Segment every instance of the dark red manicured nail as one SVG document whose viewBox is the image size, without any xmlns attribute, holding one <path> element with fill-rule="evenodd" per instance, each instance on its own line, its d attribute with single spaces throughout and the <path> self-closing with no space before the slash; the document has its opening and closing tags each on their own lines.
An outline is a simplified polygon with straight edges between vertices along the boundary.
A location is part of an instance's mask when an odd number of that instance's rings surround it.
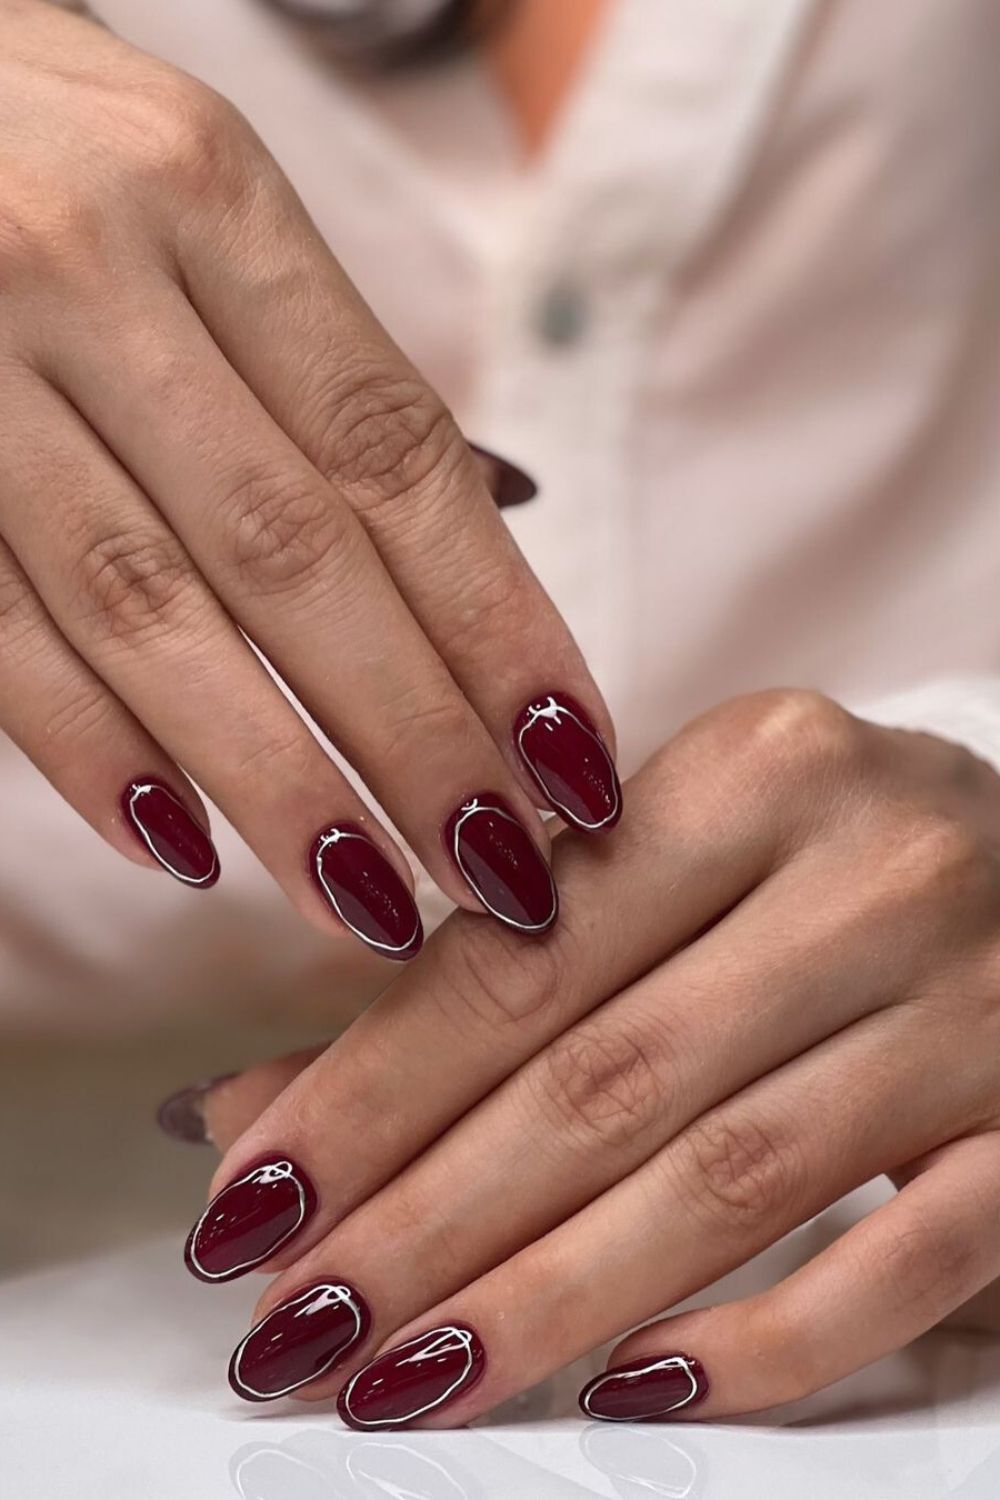
<svg viewBox="0 0 1000 1500">
<path fill-rule="evenodd" d="M 506 924 L 526 933 L 542 933 L 552 927 L 558 913 L 558 897 L 551 871 L 534 841 L 503 799 L 491 792 L 482 792 L 470 798 L 451 815 L 444 829 L 445 845 L 456 866 L 487 911 Z"/>
<path fill-rule="evenodd" d="M 501 509 L 517 506 L 531 501 L 538 494 L 538 487 L 527 473 L 506 459 L 476 444 L 468 444 L 478 457 L 485 472 L 487 484 L 496 505 Z"/>
<path fill-rule="evenodd" d="M 219 876 L 218 856 L 211 839 L 175 794 L 163 783 L 151 778 L 131 782 L 122 794 L 121 805 L 129 825 L 162 867 L 182 883 L 203 888 L 213 887 Z"/>
<path fill-rule="evenodd" d="M 486 1353 L 477 1333 L 463 1324 L 431 1329 L 383 1353 L 351 1378 L 338 1397 L 338 1411 L 347 1425 L 360 1430 L 399 1426 L 438 1410 L 459 1394 L 467 1391 L 480 1381 L 486 1366 Z"/>
<path fill-rule="evenodd" d="M 586 1415 L 609 1421 L 652 1421 L 685 1417 L 688 1411 L 703 1401 L 709 1392 L 709 1383 L 703 1368 L 697 1360 L 681 1353 L 629 1363 L 598 1376 L 587 1384 L 580 1393 L 579 1404 Z"/>
<path fill-rule="evenodd" d="M 371 1324 L 370 1310 L 361 1295 L 349 1285 L 321 1282 L 304 1289 L 275 1308 L 256 1325 L 234 1351 L 229 1368 L 229 1381 L 236 1394 L 249 1401 L 268 1401 L 286 1395 L 332 1370 L 350 1351 L 367 1337 Z"/>
<path fill-rule="evenodd" d="M 615 766 L 600 734 L 586 712 L 574 699 L 564 694 L 547 694 L 526 705 L 514 721 L 515 746 L 551 806 L 572 826 L 589 832 L 614 827 L 622 813 L 622 792 Z"/>
<path fill-rule="evenodd" d="M 309 1177 L 288 1158 L 269 1157 L 259 1161 L 215 1196 L 192 1229 L 185 1248 L 185 1263 L 194 1276 L 211 1283 L 232 1280 L 262 1264 L 300 1231 L 316 1211 L 317 1197 Z"/>
<path fill-rule="evenodd" d="M 406 960 L 415 956 L 423 944 L 423 931 L 420 916 L 412 896 L 391 863 L 369 837 L 353 824 L 345 823 L 333 826 L 318 836 L 310 851 L 310 871 L 320 891 L 344 924 L 359 938 L 378 953 L 395 960 Z"/>
<path fill-rule="evenodd" d="M 174 1093 L 159 1106 L 156 1118 L 160 1129 L 175 1140 L 193 1144 L 211 1144 L 211 1138 L 208 1133 L 204 1110 L 206 1096 L 217 1086 L 237 1076 L 235 1073 L 229 1073 L 189 1086 Z"/>
</svg>

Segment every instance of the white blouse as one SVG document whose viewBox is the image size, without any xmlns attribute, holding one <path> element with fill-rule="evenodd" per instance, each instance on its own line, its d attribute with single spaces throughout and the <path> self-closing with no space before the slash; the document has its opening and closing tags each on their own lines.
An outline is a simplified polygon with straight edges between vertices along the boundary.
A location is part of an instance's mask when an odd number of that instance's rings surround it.
<svg viewBox="0 0 1000 1500">
<path fill-rule="evenodd" d="M 616 716 L 625 774 L 693 713 L 733 693 L 775 684 L 813 685 L 853 705 L 903 693 L 872 713 L 959 736 L 1000 758 L 1000 485 L 1000 91 L 996 86 L 1000 9 L 990 0 L 826 0 L 615 0 L 542 158 L 523 166 L 501 103 L 477 59 L 365 87 L 345 81 L 292 20 L 245 0 L 97 0 L 97 10 L 122 35 L 207 80 L 241 106 L 290 176 L 329 243 L 395 337 L 451 403 L 468 436 L 512 457 L 541 482 L 540 498 L 509 517 L 517 538 L 575 632 Z M 121 862 L 6 745 L 0 751 L 6 840 L 0 864 L 0 1011 L 23 1026 L 145 1025 L 164 1014 L 329 1008 L 368 960 L 307 929 L 216 813 L 224 878 L 206 898 Z"/>
</svg>

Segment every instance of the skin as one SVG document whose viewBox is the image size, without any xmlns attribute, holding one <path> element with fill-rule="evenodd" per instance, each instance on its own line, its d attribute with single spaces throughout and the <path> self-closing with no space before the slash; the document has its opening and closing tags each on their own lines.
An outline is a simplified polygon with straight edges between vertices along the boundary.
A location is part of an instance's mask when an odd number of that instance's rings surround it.
<svg viewBox="0 0 1000 1500">
<path fill-rule="evenodd" d="M 319 830 L 343 819 L 362 824 L 412 884 L 404 859 L 249 646 L 248 637 L 363 779 L 439 885 L 460 905 L 478 905 L 445 856 L 440 827 L 470 791 L 489 787 L 508 799 L 544 851 L 549 841 L 510 738 L 513 717 L 540 687 L 535 664 L 584 704 L 607 737 L 609 717 L 569 633 L 517 550 L 448 411 L 385 334 L 320 239 L 287 181 L 240 114 L 209 89 L 82 20 L 34 0 L 0 0 L 0 683 L 0 723 L 72 805 L 124 856 L 153 863 L 121 819 L 117 797 L 135 776 L 158 776 L 198 811 L 186 771 L 224 812 L 306 917 L 332 933 L 338 926 L 306 875 L 305 854 Z"/>
<path fill-rule="evenodd" d="M 216 1140 L 230 1145 L 211 1185 L 215 1192 L 263 1153 L 291 1154 L 314 1178 L 322 1207 L 297 1244 L 264 1269 L 278 1274 L 259 1302 L 256 1318 L 311 1281 L 342 1277 L 361 1288 L 374 1310 L 373 1337 L 355 1361 L 299 1393 L 304 1400 L 328 1398 L 375 1352 L 442 1323 L 469 1322 L 484 1339 L 489 1366 L 477 1388 L 420 1425 L 459 1425 L 711 1283 L 858 1185 L 890 1173 L 901 1192 L 782 1284 L 758 1297 L 645 1326 L 615 1349 L 609 1365 L 682 1350 L 703 1362 L 713 1387 L 698 1419 L 751 1411 L 803 1397 L 911 1340 L 982 1292 L 1000 1270 L 1000 777 L 963 749 L 929 736 L 876 728 L 814 693 L 777 691 L 730 701 L 682 730 L 627 786 L 627 817 L 604 846 L 564 833 L 554 845 L 565 920 L 544 946 L 454 916 L 358 1023 L 294 1077 L 274 1075 L 274 1101 L 258 1116 L 270 1069 L 231 1082 L 207 1105 Z"/>
</svg>

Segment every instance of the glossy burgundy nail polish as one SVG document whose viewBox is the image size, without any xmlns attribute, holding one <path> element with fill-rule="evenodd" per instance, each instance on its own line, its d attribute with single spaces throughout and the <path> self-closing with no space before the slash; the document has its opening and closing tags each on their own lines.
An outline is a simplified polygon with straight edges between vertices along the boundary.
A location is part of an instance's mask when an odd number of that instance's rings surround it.
<svg viewBox="0 0 1000 1500">
<path fill-rule="evenodd" d="M 185 1263 L 194 1276 L 208 1282 L 230 1281 L 262 1264 L 296 1235 L 311 1218 L 317 1206 L 316 1192 L 306 1173 L 288 1158 L 268 1157 L 261 1160 L 220 1191 L 208 1205 L 190 1233 L 185 1249 Z"/>
<path fill-rule="evenodd" d="M 525 706 L 514 721 L 514 744 L 551 807 L 572 826 L 587 831 L 596 831 L 613 827 L 621 819 L 622 793 L 614 763 L 592 720 L 575 700 L 564 694 L 545 694 Z"/>
<path fill-rule="evenodd" d="M 483 447 L 470 443 L 470 447 L 480 460 L 485 473 L 488 487 L 496 505 L 501 509 L 514 507 L 531 501 L 538 494 L 538 487 L 528 474 L 510 461 Z"/>
<path fill-rule="evenodd" d="M 236 1394 L 249 1401 L 269 1401 L 288 1394 L 334 1369 L 368 1334 L 371 1324 L 370 1310 L 361 1295 L 349 1285 L 330 1282 L 314 1284 L 281 1303 L 252 1329 L 233 1353 L 229 1369 L 229 1381 Z"/>
<path fill-rule="evenodd" d="M 161 866 L 182 883 L 202 888 L 213 887 L 219 876 L 219 861 L 213 842 L 172 790 L 157 780 L 146 778 L 131 782 L 122 794 L 121 805 L 128 824 Z"/>
<path fill-rule="evenodd" d="M 684 1418 L 688 1412 L 703 1401 L 709 1392 L 709 1383 L 702 1365 L 695 1359 L 683 1354 L 677 1353 L 665 1356 L 649 1358 L 618 1367 L 596 1377 L 586 1385 L 580 1393 L 579 1404 L 586 1415 L 608 1421 L 652 1421 Z"/>
<path fill-rule="evenodd" d="M 318 836 L 310 851 L 310 871 L 321 893 L 344 924 L 367 945 L 385 957 L 402 961 L 414 957 L 423 944 L 423 931 L 420 916 L 412 896 L 388 859 L 369 837 L 353 824 L 344 823 L 333 826 Z"/>
<path fill-rule="evenodd" d="M 477 1334 L 465 1325 L 455 1325 L 431 1329 L 392 1348 L 376 1358 L 348 1381 L 338 1397 L 338 1412 L 349 1426 L 362 1430 L 401 1426 L 439 1409 L 455 1397 L 476 1385 L 486 1369 L 486 1352 Z"/>
<path fill-rule="evenodd" d="M 164 1101 L 158 1108 L 156 1119 L 161 1130 L 174 1139 L 188 1144 L 211 1144 L 204 1113 L 204 1102 L 211 1090 L 237 1076 L 234 1072 L 212 1078 L 177 1091 Z"/>
<path fill-rule="evenodd" d="M 506 924 L 526 933 L 543 933 L 552 927 L 558 914 L 558 897 L 551 871 L 534 841 L 503 799 L 494 793 L 482 792 L 470 798 L 451 815 L 444 829 L 445 846 L 463 877 L 490 914 Z"/>
</svg>

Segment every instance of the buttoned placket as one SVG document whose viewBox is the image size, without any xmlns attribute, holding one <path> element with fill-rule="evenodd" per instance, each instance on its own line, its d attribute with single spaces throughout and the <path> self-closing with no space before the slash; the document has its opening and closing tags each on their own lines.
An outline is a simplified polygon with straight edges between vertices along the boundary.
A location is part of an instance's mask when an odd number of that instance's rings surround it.
<svg viewBox="0 0 1000 1500">
<path fill-rule="evenodd" d="M 616 0 L 551 146 L 526 184 L 515 228 L 489 269 L 485 295 L 484 360 L 473 429 L 486 441 L 525 465 L 543 485 L 539 502 L 510 517 L 513 530 L 570 622 L 599 682 L 614 696 L 642 673 L 635 656 L 642 648 L 630 627 L 629 446 L 651 338 L 662 339 L 679 272 L 709 234 L 738 191 L 767 117 L 769 105 L 814 6 L 814 0 L 691 0 Z"/>
</svg>

